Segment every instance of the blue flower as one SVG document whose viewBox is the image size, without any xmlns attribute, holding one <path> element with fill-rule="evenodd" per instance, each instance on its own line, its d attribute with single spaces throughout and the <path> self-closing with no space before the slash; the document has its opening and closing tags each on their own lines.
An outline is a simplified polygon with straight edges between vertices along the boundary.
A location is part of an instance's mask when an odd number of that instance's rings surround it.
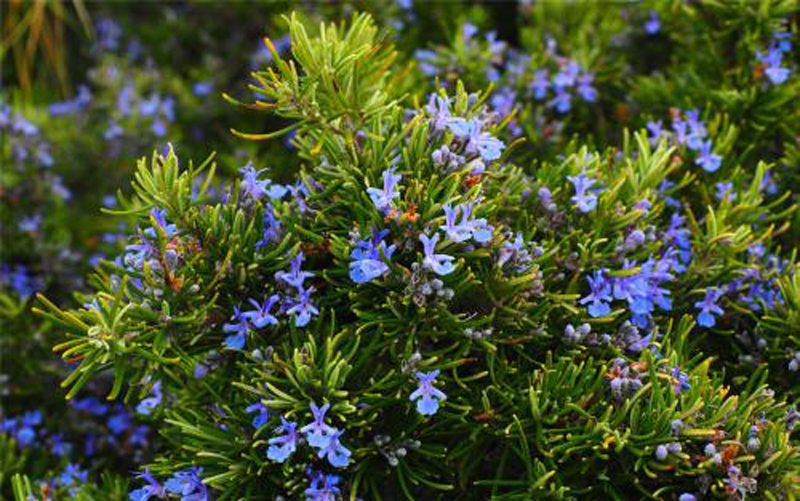
<svg viewBox="0 0 800 501">
<path fill-rule="evenodd" d="M 691 388 L 689 381 L 688 375 L 685 373 L 680 371 L 679 367 L 675 367 L 670 371 L 671 379 L 671 383 L 673 387 L 674 391 L 676 395 L 680 395 L 682 392 Z"/>
<path fill-rule="evenodd" d="M 611 311 L 609 304 L 613 299 L 611 283 L 604 276 L 604 270 L 598 270 L 594 272 L 594 277 L 587 277 L 589 282 L 591 291 L 589 295 L 581 299 L 578 303 L 583 304 L 591 303 L 588 309 L 589 315 L 593 317 L 603 317 L 609 315 Z"/>
<path fill-rule="evenodd" d="M 705 327 L 713 327 L 716 322 L 715 315 L 720 315 L 725 312 L 715 303 L 721 295 L 716 288 L 708 288 L 705 297 L 702 301 L 695 302 L 695 307 L 700 308 L 701 312 L 698 314 L 697 319 L 698 324 Z"/>
<path fill-rule="evenodd" d="M 493 227 L 486 222 L 486 219 L 470 219 L 475 202 L 469 202 L 452 208 L 448 205 L 444 205 L 443 209 L 445 213 L 445 225 L 439 227 L 453 242 L 460 243 L 472 238 L 480 243 L 485 243 L 492 239 L 492 235 Z M 462 215 L 460 223 L 456 224 L 456 220 L 460 210 Z"/>
<path fill-rule="evenodd" d="M 427 49 L 417 49 L 414 53 L 414 57 L 419 63 L 420 72 L 429 77 L 435 76 L 439 73 L 439 69 L 436 65 L 437 56 L 437 52 Z"/>
<path fill-rule="evenodd" d="M 223 325 L 223 332 L 228 333 L 236 332 L 236 334 L 227 337 L 224 341 L 225 347 L 236 350 L 240 350 L 245 346 L 246 338 L 250 331 L 250 326 L 247 318 L 241 312 L 238 306 L 234 306 L 234 313 L 230 322 Z"/>
<path fill-rule="evenodd" d="M 161 388 L 161 381 L 157 381 L 153 386 L 152 391 L 152 396 L 145 399 L 140 402 L 136 409 L 136 412 L 143 415 L 150 415 L 155 408 L 160 405 L 163 399 L 163 394 Z"/>
<path fill-rule="evenodd" d="M 271 242 L 276 243 L 280 243 L 281 237 L 281 230 L 282 222 L 275 217 L 274 208 L 271 203 L 267 203 L 263 212 L 263 222 L 264 226 L 262 239 L 256 243 L 256 249 L 267 245 Z"/>
<path fill-rule="evenodd" d="M 49 104 L 49 112 L 51 116 L 55 116 L 73 114 L 78 112 L 91 102 L 92 95 L 88 87 L 84 85 L 81 85 L 78 90 L 78 94 L 74 100 L 63 102 Z"/>
<path fill-rule="evenodd" d="M 276 433 L 285 433 L 283 435 L 269 439 L 268 443 L 270 444 L 267 453 L 267 457 L 271 460 L 279 462 L 284 462 L 296 449 L 300 436 L 296 431 L 297 423 L 293 422 L 289 422 L 281 415 L 282 425 L 275 429 Z"/>
<path fill-rule="evenodd" d="M 532 91 L 535 98 L 540 100 L 545 98 L 550 84 L 548 77 L 548 71 L 545 69 L 535 71 L 533 80 L 531 83 L 530 87 Z"/>
<path fill-rule="evenodd" d="M 651 137 L 647 140 L 651 146 L 656 146 L 661 140 L 665 136 L 665 132 L 663 130 L 663 122 L 660 120 L 656 121 L 650 121 L 646 123 L 646 127 Z"/>
<path fill-rule="evenodd" d="M 725 201 L 734 201 L 738 195 L 733 191 L 734 187 L 732 182 L 716 182 L 717 191 L 716 198 Z"/>
<path fill-rule="evenodd" d="M 164 485 L 165 489 L 173 494 L 177 494 L 181 496 L 181 501 L 208 501 L 208 491 L 207 487 L 202 481 L 200 474 L 203 472 L 203 468 L 194 467 L 188 470 L 179 471 L 174 473 L 173 477 L 167 480 Z"/>
<path fill-rule="evenodd" d="M 402 175 L 395 175 L 393 168 L 383 171 L 383 190 L 368 186 L 367 191 L 370 197 L 377 209 L 385 213 L 391 206 L 392 200 L 400 196 L 396 188 L 399 182 L 402 178 Z"/>
<path fill-rule="evenodd" d="M 245 412 L 249 414 L 255 412 L 259 413 L 253 418 L 252 424 L 254 428 L 259 428 L 267 423 L 269 419 L 269 408 L 260 401 L 245 408 Z"/>
<path fill-rule="evenodd" d="M 596 102 L 598 93 L 596 89 L 591 84 L 594 79 L 594 74 L 587 72 L 585 72 L 578 77 L 577 82 L 578 84 L 577 91 L 584 101 L 591 103 Z"/>
<path fill-rule="evenodd" d="M 275 303 L 279 301 L 280 297 L 276 294 L 265 299 L 263 303 L 260 303 L 256 300 L 251 298 L 247 300 L 257 309 L 240 314 L 242 318 L 247 320 L 254 326 L 259 329 L 263 328 L 267 325 L 274 325 L 278 323 L 278 319 L 269 313 Z"/>
<path fill-rule="evenodd" d="M 575 61 L 568 60 L 563 65 L 562 63 L 560 72 L 555 75 L 552 82 L 555 87 L 570 87 L 574 85 L 580 71 L 580 65 Z"/>
<path fill-rule="evenodd" d="M 439 374 L 439 370 L 437 369 L 428 373 L 416 372 L 415 375 L 419 382 L 418 388 L 410 395 L 410 401 L 416 401 L 417 411 L 422 415 L 432 415 L 436 413 L 439 407 L 440 401 L 446 400 L 446 395 L 442 392 L 433 386 L 433 382 Z"/>
<path fill-rule="evenodd" d="M 453 262 L 455 257 L 443 254 L 435 254 L 435 246 L 439 239 L 439 235 L 437 232 L 431 239 L 423 233 L 418 237 L 423 244 L 424 250 L 423 267 L 431 270 L 438 275 L 443 276 L 453 272 L 455 269 Z"/>
<path fill-rule="evenodd" d="M 153 227 L 145 229 L 144 234 L 152 238 L 156 237 L 156 231 L 168 239 L 174 236 L 178 233 L 176 225 L 167 223 L 166 218 L 167 210 L 162 208 L 153 208 L 150 213 L 150 219 Z"/>
<path fill-rule="evenodd" d="M 132 501 L 146 501 L 155 496 L 156 497 L 162 499 L 167 499 L 167 494 L 165 489 L 149 472 L 146 468 L 144 472 L 137 474 L 135 477 L 143 479 L 149 484 L 144 487 L 130 492 L 128 497 Z"/>
<path fill-rule="evenodd" d="M 337 486 L 341 479 L 339 476 L 331 474 L 324 474 L 323 472 L 315 471 L 309 469 L 310 485 L 305 491 L 306 501 L 335 501 L 338 497 L 341 491 Z"/>
<path fill-rule="evenodd" d="M 357 243 L 351 254 L 352 261 L 349 266 L 349 275 L 352 280 L 357 283 L 364 283 L 379 277 L 389 271 L 389 267 L 382 259 L 390 259 L 395 249 L 395 245 L 387 246 L 382 240 L 388 233 L 388 229 L 380 232 L 375 231 L 371 240 L 362 240 Z"/>
<path fill-rule="evenodd" d="M 349 458 L 352 454 L 351 451 L 342 445 L 339 439 L 344 432 L 344 430 L 338 430 L 333 428 L 324 446 L 319 449 L 318 454 L 318 458 L 327 458 L 331 465 L 339 468 L 347 466 L 349 463 Z"/>
<path fill-rule="evenodd" d="M 300 287 L 298 290 L 298 296 L 294 301 L 291 307 L 287 310 L 287 314 L 294 315 L 295 319 L 295 326 L 299 327 L 303 327 L 307 325 L 313 315 L 318 315 L 319 311 L 310 300 L 311 293 L 315 290 L 313 286 L 306 289 Z"/>
<path fill-rule="evenodd" d="M 460 243 L 469 239 L 471 235 L 470 229 L 461 224 L 456 223 L 459 214 L 460 206 L 452 207 L 449 204 L 442 207 L 445 213 L 445 225 L 440 226 L 440 229 L 445 232 L 448 238 L 455 242 Z"/>
<path fill-rule="evenodd" d="M 450 102 L 450 98 L 446 96 L 443 96 L 432 93 L 430 96 L 429 101 L 425 108 L 426 112 L 433 116 L 431 121 L 435 130 L 440 131 L 444 130 L 447 126 L 447 124 L 451 117 L 449 106 Z"/>
<path fill-rule="evenodd" d="M 562 114 L 567 113 L 571 108 L 571 101 L 572 97 L 570 93 L 560 86 L 555 87 L 556 96 L 550 101 L 549 106 L 554 107 L 556 111 Z"/>
<path fill-rule="evenodd" d="M 471 155 L 479 154 L 483 160 L 489 162 L 499 159 L 502 151 L 505 147 L 503 142 L 495 138 L 490 133 L 481 131 L 483 123 L 477 118 L 466 120 L 462 118 L 452 118 L 447 125 L 455 136 L 466 143 L 465 152 Z"/>
<path fill-rule="evenodd" d="M 657 13 L 653 9 L 650 12 L 650 18 L 645 22 L 644 27 L 646 33 L 650 35 L 657 34 L 660 30 L 661 25 L 659 17 Z"/>
<path fill-rule="evenodd" d="M 584 213 L 588 213 L 596 207 L 597 203 L 597 196 L 594 194 L 599 190 L 588 190 L 596 181 L 582 173 L 581 175 L 575 176 L 567 176 L 567 178 L 574 186 L 576 191 L 575 195 L 571 197 L 571 201 L 577 205 L 579 210 Z"/>
<path fill-rule="evenodd" d="M 64 487 L 78 481 L 84 482 L 87 480 L 88 472 L 80 469 L 78 465 L 72 463 L 68 463 L 61 474 L 56 479 L 57 485 Z"/>
<path fill-rule="evenodd" d="M 213 92 L 214 87 L 212 83 L 208 82 L 196 82 L 192 88 L 193 93 L 198 96 L 205 96 Z"/>
<path fill-rule="evenodd" d="M 665 444 L 660 444 L 656 449 L 655 455 L 658 460 L 663 461 L 667 458 L 669 452 Z"/>
<path fill-rule="evenodd" d="M 106 422 L 107 426 L 114 435 L 120 435 L 126 432 L 132 424 L 130 415 L 124 407 L 118 406 L 116 409 L 116 413 L 111 415 Z"/>
<path fill-rule="evenodd" d="M 258 176 L 260 173 L 265 171 L 265 169 L 258 171 L 255 168 L 251 162 L 241 168 L 240 173 L 244 176 L 240 184 L 240 189 L 244 195 L 254 200 L 258 200 L 266 194 L 266 189 L 269 183 L 267 180 L 258 180 Z"/>
<path fill-rule="evenodd" d="M 470 23 L 465 23 L 462 30 L 462 35 L 465 43 L 469 42 L 475 34 L 479 33 L 479 29 L 474 25 Z"/>
<path fill-rule="evenodd" d="M 471 217 L 472 210 L 476 203 L 477 202 L 469 202 L 460 206 L 462 213 L 462 217 L 460 225 L 462 227 L 469 232 L 474 240 L 479 243 L 487 243 L 492 239 L 494 228 L 487 223 L 486 219 L 482 218 L 478 219 Z"/>
<path fill-rule="evenodd" d="M 145 447 L 148 442 L 149 427 L 145 425 L 139 425 L 134 428 L 131 432 L 128 438 L 129 443 L 133 446 Z"/>
<path fill-rule="evenodd" d="M 291 261 L 291 272 L 277 272 L 275 275 L 276 278 L 299 290 L 303 288 L 304 279 L 314 277 L 314 273 L 303 271 L 301 269 L 302 263 L 304 259 L 304 254 L 301 250 Z"/>
<path fill-rule="evenodd" d="M 313 402 L 309 405 L 313 415 L 313 421 L 300 429 L 300 432 L 306 434 L 306 438 L 309 444 L 313 447 L 322 449 L 326 447 L 331 439 L 331 435 L 335 432 L 335 428 L 327 425 L 324 421 L 325 415 L 331 405 L 327 403 L 321 407 L 317 407 Z"/>
<path fill-rule="evenodd" d="M 789 40 L 792 34 L 786 33 L 775 33 L 773 36 L 773 41 L 765 54 L 759 51 L 756 52 L 756 57 L 764 66 L 764 73 L 772 84 L 777 85 L 784 83 L 792 73 L 790 69 L 782 66 L 783 52 L 789 52 L 791 48 L 791 44 Z"/>
<path fill-rule="evenodd" d="M 700 152 L 697 158 L 697 164 L 703 168 L 707 172 L 712 173 L 719 169 L 722 159 L 720 155 L 711 152 L 712 142 L 708 140 L 701 143 L 700 148 Z"/>
</svg>

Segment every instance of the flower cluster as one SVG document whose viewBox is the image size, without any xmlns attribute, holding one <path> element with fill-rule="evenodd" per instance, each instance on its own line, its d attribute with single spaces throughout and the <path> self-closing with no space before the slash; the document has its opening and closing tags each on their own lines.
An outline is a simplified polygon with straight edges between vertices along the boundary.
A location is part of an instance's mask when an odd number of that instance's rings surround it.
<svg viewBox="0 0 800 501">
<path fill-rule="evenodd" d="M 297 430 L 297 423 L 288 421 L 281 415 L 281 426 L 275 429 L 276 433 L 282 433 L 282 435 L 269 439 L 269 448 L 266 455 L 271 461 L 284 462 L 295 452 L 301 440 L 301 432 L 308 445 L 315 449 L 319 459 L 325 458 L 332 466 L 340 468 L 347 466 L 350 462 L 351 451 L 340 442 L 340 437 L 344 434 L 344 430 L 340 430 L 325 423 L 325 415 L 330 408 L 330 404 L 325 404 L 320 407 L 311 402 L 310 407 L 313 418 L 312 422 Z"/>
<path fill-rule="evenodd" d="M 130 501 L 146 501 L 150 499 L 180 499 L 180 501 L 208 501 L 209 497 L 207 486 L 202 481 L 203 468 L 194 467 L 190 469 L 175 472 L 172 477 L 166 480 L 163 484 L 156 480 L 147 468 L 135 477 L 148 482 L 146 486 L 130 491 L 129 496 Z"/>
<path fill-rule="evenodd" d="M 791 69 L 783 66 L 783 57 L 791 52 L 791 33 L 786 31 L 782 31 L 773 33 L 773 38 L 765 53 L 761 51 L 755 51 L 756 58 L 762 65 L 761 71 L 773 85 L 779 85 L 785 82 L 791 74 Z"/>
<path fill-rule="evenodd" d="M 722 158 L 719 154 L 712 152 L 713 144 L 708 135 L 708 131 L 704 123 L 699 117 L 699 111 L 695 110 L 686 111 L 684 116 L 678 109 L 671 109 L 672 123 L 671 121 L 672 130 L 665 130 L 662 120 L 647 122 L 647 128 L 651 136 L 649 141 L 654 145 L 665 138 L 680 146 L 688 147 L 692 151 L 696 152 L 695 163 L 708 173 L 716 172 L 721 166 Z"/>
</svg>

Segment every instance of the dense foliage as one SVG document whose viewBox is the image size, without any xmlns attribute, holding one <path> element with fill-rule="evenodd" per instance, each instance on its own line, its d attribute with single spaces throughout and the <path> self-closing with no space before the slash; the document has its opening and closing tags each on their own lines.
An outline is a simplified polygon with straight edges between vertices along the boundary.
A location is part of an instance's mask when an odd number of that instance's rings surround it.
<svg viewBox="0 0 800 501">
<path fill-rule="evenodd" d="M 188 53 L 163 51 L 158 44 L 125 42 L 122 25 L 106 17 L 97 24 L 98 37 L 85 59 L 90 80 L 72 99 L 43 108 L 21 100 L 3 106 L 2 287 L 4 402 L 0 433 L 0 491 L 18 501 L 59 499 L 204 500 L 245 499 L 475 499 L 794 499 L 800 495 L 800 449 L 797 438 L 800 356 L 800 277 L 797 270 L 798 107 L 794 39 L 798 12 L 793 2 L 675 2 L 638 6 L 580 6 L 552 2 L 494 6 L 402 3 L 358 6 L 372 14 L 324 5 L 269 20 L 277 26 L 256 55 L 234 63 L 223 58 L 241 39 L 210 49 L 200 66 L 179 63 Z M 166 46 L 183 49 L 194 34 L 178 29 L 203 8 L 188 3 Z M 258 10 L 239 5 L 223 9 L 209 33 Z M 490 23 L 509 8 L 516 13 L 514 29 Z M 425 29 L 437 15 L 448 21 L 436 34 Z M 150 27 L 139 35 L 159 42 L 167 36 Z"/>
</svg>

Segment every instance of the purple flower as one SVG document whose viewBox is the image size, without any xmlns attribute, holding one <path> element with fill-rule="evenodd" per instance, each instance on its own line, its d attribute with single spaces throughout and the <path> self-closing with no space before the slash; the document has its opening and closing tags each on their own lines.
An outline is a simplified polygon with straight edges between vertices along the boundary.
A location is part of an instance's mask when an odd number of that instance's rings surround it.
<svg viewBox="0 0 800 501">
<path fill-rule="evenodd" d="M 679 496 L 678 501 L 697 501 L 697 497 L 690 493 L 683 493 Z"/>
<path fill-rule="evenodd" d="M 368 193 L 375 206 L 381 211 L 385 213 L 391 206 L 392 200 L 400 196 L 396 188 L 399 182 L 402 178 L 402 175 L 394 175 L 394 168 L 383 171 L 383 178 L 384 184 L 382 190 L 371 187 L 366 188 Z"/>
<path fill-rule="evenodd" d="M 719 154 L 711 153 L 712 142 L 708 140 L 701 143 L 700 148 L 700 152 L 697 159 L 697 164 L 703 168 L 707 172 L 711 173 L 717 171 L 721 164 L 722 158 Z"/>
<path fill-rule="evenodd" d="M 268 443 L 270 444 L 267 453 L 268 459 L 279 462 L 284 462 L 296 449 L 300 436 L 296 431 L 297 423 L 293 422 L 289 422 L 281 415 L 282 425 L 275 429 L 276 433 L 284 433 L 283 435 L 269 439 Z"/>
<path fill-rule="evenodd" d="M 658 460 L 660 461 L 664 461 L 668 455 L 669 452 L 665 444 L 660 444 L 656 449 L 655 455 Z"/>
<path fill-rule="evenodd" d="M 700 308 L 701 311 L 697 318 L 698 324 L 705 327 L 713 327 L 716 321 L 715 316 L 723 314 L 725 312 L 720 307 L 716 305 L 716 302 L 721 295 L 716 288 L 707 288 L 705 298 L 701 301 L 695 302 L 695 307 Z"/>
<path fill-rule="evenodd" d="M 309 405 L 313 415 L 313 421 L 300 429 L 300 432 L 306 434 L 306 438 L 309 444 L 313 447 L 323 449 L 327 447 L 331 439 L 331 435 L 336 431 L 333 427 L 327 425 L 324 421 L 325 415 L 331 405 L 327 403 L 321 407 L 317 407 L 313 402 Z"/>
<path fill-rule="evenodd" d="M 338 430 L 333 428 L 324 446 L 319 449 L 318 456 L 320 458 L 324 458 L 326 457 L 331 465 L 339 468 L 347 466 L 349 463 L 349 458 L 352 452 L 342 445 L 339 439 L 344 432 L 344 430 Z"/>
<path fill-rule="evenodd" d="M 477 118 L 466 120 L 462 118 L 452 118 L 447 125 L 457 138 L 466 142 L 465 153 L 472 155 L 479 154 L 483 160 L 490 162 L 499 159 L 502 151 L 505 147 L 503 142 L 493 137 L 487 132 L 481 132 L 483 122 Z"/>
<path fill-rule="evenodd" d="M 433 386 L 433 382 L 438 375 L 440 371 L 437 369 L 428 373 L 416 372 L 415 375 L 419 382 L 418 388 L 410 394 L 410 401 L 416 401 L 417 411 L 422 415 L 433 415 L 437 412 L 440 402 L 446 399 L 446 395 L 442 392 Z"/>
<path fill-rule="evenodd" d="M 594 194 L 599 190 L 588 190 L 596 181 L 582 173 L 581 175 L 575 176 L 567 176 L 567 178 L 574 186 L 576 191 L 575 195 L 571 197 L 571 201 L 577 205 L 579 210 L 584 213 L 588 213 L 596 207 L 597 203 L 597 196 Z"/>
<path fill-rule="evenodd" d="M 447 126 L 447 124 L 451 117 L 449 106 L 450 102 L 450 98 L 446 96 L 443 96 L 432 93 L 426 106 L 425 109 L 432 117 L 432 123 L 435 130 L 440 131 L 444 130 Z"/>
<path fill-rule="evenodd" d="M 650 12 L 650 18 L 645 22 L 644 27 L 646 33 L 650 35 L 657 34 L 660 30 L 661 25 L 659 17 L 657 13 L 653 9 Z"/>
<path fill-rule="evenodd" d="M 276 294 L 267 298 L 261 303 L 251 298 L 248 300 L 256 309 L 241 314 L 241 317 L 247 320 L 254 326 L 259 329 L 263 328 L 267 325 L 276 325 L 279 320 L 269 313 L 275 303 L 279 301 L 280 297 Z"/>
<path fill-rule="evenodd" d="M 447 170 L 454 170 L 459 168 L 463 165 L 465 161 L 464 157 L 454 152 L 451 152 L 447 145 L 443 145 L 432 153 L 431 157 L 436 167 L 443 167 Z"/>
<path fill-rule="evenodd" d="M 435 246 L 439 239 L 439 235 L 437 232 L 431 239 L 423 233 L 418 237 L 423 244 L 424 250 L 423 267 L 431 270 L 438 275 L 443 276 L 455 271 L 455 266 L 452 261 L 456 258 L 448 255 L 435 253 Z"/>
<path fill-rule="evenodd" d="M 301 250 L 291 261 L 291 272 L 277 272 L 275 275 L 276 278 L 299 290 L 303 288 L 304 279 L 314 277 L 314 273 L 303 271 L 301 269 L 302 263 L 304 259 L 304 254 Z"/>
<path fill-rule="evenodd" d="M 583 304 L 591 303 L 588 309 L 589 315 L 593 317 L 603 317 L 609 315 L 611 311 L 609 303 L 613 300 L 611 284 L 604 276 L 605 270 L 601 270 L 594 271 L 594 277 L 587 277 L 589 282 L 591 291 L 589 295 L 581 299 L 578 303 Z"/>
<path fill-rule="evenodd" d="M 319 311 L 311 301 L 310 298 L 311 293 L 315 290 L 313 286 L 305 290 L 302 286 L 298 288 L 298 295 L 292 304 L 292 306 L 287 310 L 287 314 L 294 315 L 295 321 L 295 326 L 299 327 L 303 327 L 307 325 L 313 315 L 318 315 Z"/>
<path fill-rule="evenodd" d="M 253 200 L 258 200 L 266 194 L 266 190 L 269 183 L 269 180 L 257 180 L 260 173 L 265 171 L 267 169 L 264 169 L 257 171 L 251 162 L 247 164 L 239 170 L 243 177 L 240 183 L 240 188 L 242 193 Z"/>
</svg>

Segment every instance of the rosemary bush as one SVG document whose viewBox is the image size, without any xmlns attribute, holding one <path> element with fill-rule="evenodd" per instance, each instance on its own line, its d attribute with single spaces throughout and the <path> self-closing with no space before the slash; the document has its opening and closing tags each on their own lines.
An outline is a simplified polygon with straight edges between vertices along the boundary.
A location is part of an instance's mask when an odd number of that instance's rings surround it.
<svg viewBox="0 0 800 501">
<path fill-rule="evenodd" d="M 736 33 L 753 34 L 709 64 L 689 53 L 674 57 L 667 76 L 633 71 L 641 55 L 622 45 L 605 57 L 584 40 L 558 47 L 513 51 L 472 24 L 459 25 L 450 45 L 401 55 L 369 14 L 354 14 L 348 22 L 314 25 L 287 15 L 290 50 L 281 55 L 273 40 L 265 39 L 273 63 L 253 73 L 254 102 L 225 94 L 226 100 L 289 125 L 267 131 L 230 124 L 239 141 L 280 141 L 290 135 L 293 178 L 277 180 L 263 162 L 224 166 L 234 158 L 188 158 L 173 147 L 138 160 L 129 197 L 122 192 L 108 216 L 133 220 L 124 252 L 100 262 L 88 279 L 93 291 L 76 291 L 74 308 L 39 295 L 33 312 L 64 335 L 54 349 L 73 366 L 61 386 L 89 414 L 106 404 L 80 396 L 102 380 L 108 401 L 126 403 L 159 434 L 153 453 L 131 480 L 112 476 L 90 484 L 81 469 L 64 470 L 44 495 L 33 477 L 17 474 L 12 482 L 16 500 L 41 499 L 358 499 L 664 499 L 796 499 L 800 479 L 796 424 L 800 354 L 800 280 L 796 272 L 792 160 L 796 160 L 797 110 L 790 102 L 798 86 L 782 21 L 795 7 L 783 3 L 727 5 L 711 2 L 701 5 L 665 4 L 655 11 L 634 11 L 644 25 L 625 44 L 649 35 L 725 46 Z M 523 8 L 523 14 L 548 20 L 569 12 L 605 45 L 624 22 L 599 9 L 584 14 L 544 4 Z M 35 413 L 5 420 L 0 451 L 11 459 L 38 424 Z M 214 190 L 216 172 L 240 172 Z M 787 108 L 780 127 L 767 109 Z M 750 51 L 758 33 L 766 34 L 758 56 Z M 535 22 L 523 37 L 541 42 Z M 611 68 L 625 69 L 625 78 L 614 79 Z M 614 121 L 637 107 L 636 118 Z M 739 31 L 717 32 L 715 22 Z"/>
</svg>

